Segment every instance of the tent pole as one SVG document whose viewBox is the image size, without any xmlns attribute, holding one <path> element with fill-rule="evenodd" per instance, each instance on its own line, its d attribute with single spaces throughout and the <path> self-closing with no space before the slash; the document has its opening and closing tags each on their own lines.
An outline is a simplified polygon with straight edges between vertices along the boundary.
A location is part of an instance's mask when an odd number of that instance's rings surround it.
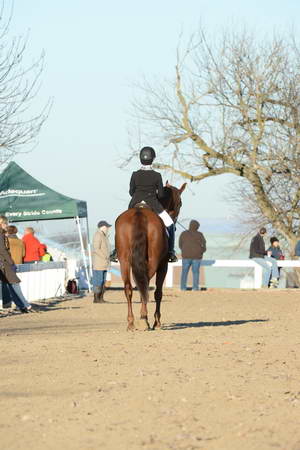
<svg viewBox="0 0 300 450">
<path fill-rule="evenodd" d="M 82 234 L 82 231 L 79 217 L 77 216 L 76 215 L 75 219 L 78 229 L 78 230 L 80 241 L 81 248 L 83 259 L 85 269 L 86 277 L 87 277 L 88 291 L 91 292 L 91 288 L 90 279 L 88 271 L 87 263 L 84 246 Z"/>
<path fill-rule="evenodd" d="M 89 261 L 90 275 L 92 279 L 93 274 L 92 267 L 92 258 L 91 249 L 90 236 L 89 227 L 88 216 L 86 216 L 87 235 L 87 237 L 88 253 Z"/>
</svg>

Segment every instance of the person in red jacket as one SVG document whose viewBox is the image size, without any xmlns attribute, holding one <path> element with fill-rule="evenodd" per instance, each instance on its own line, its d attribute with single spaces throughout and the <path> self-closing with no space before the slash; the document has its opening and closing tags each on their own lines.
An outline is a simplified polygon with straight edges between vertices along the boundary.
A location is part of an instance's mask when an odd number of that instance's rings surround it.
<svg viewBox="0 0 300 450">
<path fill-rule="evenodd" d="M 45 253 L 44 247 L 43 246 L 40 242 L 34 235 L 34 229 L 30 227 L 29 227 L 25 229 L 25 233 L 22 239 L 25 245 L 25 250 L 24 263 L 33 263 L 41 260 Z"/>
</svg>

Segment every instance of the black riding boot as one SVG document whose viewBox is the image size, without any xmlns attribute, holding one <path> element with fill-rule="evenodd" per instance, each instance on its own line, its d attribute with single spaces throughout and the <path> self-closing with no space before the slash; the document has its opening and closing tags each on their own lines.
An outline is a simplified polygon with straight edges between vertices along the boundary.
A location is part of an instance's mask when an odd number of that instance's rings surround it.
<svg viewBox="0 0 300 450">
<path fill-rule="evenodd" d="M 101 291 L 102 287 L 100 286 L 95 286 L 94 289 L 94 299 L 93 303 L 101 303 Z"/>
<path fill-rule="evenodd" d="M 99 303 L 106 303 L 106 301 L 104 299 L 105 287 L 105 283 L 99 288 L 101 289 L 100 294 L 100 299 Z"/>
<path fill-rule="evenodd" d="M 168 241 L 168 261 L 171 262 L 177 262 L 178 260 L 176 256 L 174 246 L 175 248 L 175 225 L 173 224 L 168 227 L 167 228 L 169 236 Z"/>
<path fill-rule="evenodd" d="M 114 249 L 110 256 L 110 261 L 113 262 L 118 262 L 117 254 L 117 250 L 115 249 Z"/>
</svg>

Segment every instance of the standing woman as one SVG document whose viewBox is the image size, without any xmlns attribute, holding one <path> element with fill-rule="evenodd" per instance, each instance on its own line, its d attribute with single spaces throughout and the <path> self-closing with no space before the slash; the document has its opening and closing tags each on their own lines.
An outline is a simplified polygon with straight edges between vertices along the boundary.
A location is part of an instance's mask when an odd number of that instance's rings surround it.
<svg viewBox="0 0 300 450">
<path fill-rule="evenodd" d="M 0 286 L 0 295 L 2 299 L 3 286 L 4 284 L 7 289 L 12 300 L 16 305 L 23 313 L 27 313 L 31 310 L 31 306 L 26 300 L 21 290 L 20 285 L 20 279 L 17 277 L 16 272 L 15 265 L 13 261 L 9 252 L 9 243 L 8 239 L 6 235 L 8 224 L 7 218 L 4 216 L 0 216 Z"/>
<path fill-rule="evenodd" d="M 98 228 L 94 236 L 93 241 L 92 255 L 93 271 L 93 281 L 94 299 L 94 303 L 105 303 L 104 297 L 106 277 L 107 277 L 107 271 L 110 265 L 110 246 L 108 236 L 109 228 L 112 226 L 105 221 L 106 220 L 101 220 L 98 224 Z"/>
</svg>

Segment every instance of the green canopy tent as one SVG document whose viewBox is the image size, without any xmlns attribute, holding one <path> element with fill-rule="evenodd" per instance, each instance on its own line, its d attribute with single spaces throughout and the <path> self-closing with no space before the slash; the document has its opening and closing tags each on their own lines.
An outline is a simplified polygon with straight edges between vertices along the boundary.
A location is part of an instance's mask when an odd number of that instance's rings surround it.
<svg viewBox="0 0 300 450">
<path fill-rule="evenodd" d="M 88 222 L 87 203 L 61 194 L 46 186 L 34 178 L 14 162 L 10 162 L 3 171 L 0 177 L 0 214 L 5 216 L 12 222 L 33 221 L 63 219 L 75 219 L 78 229 L 82 253 L 89 289 L 90 291 L 90 284 L 88 272 L 88 268 L 82 235 L 81 218 L 86 219 L 87 225 L 88 250 L 91 270 L 91 258 L 90 243 L 88 227 Z"/>
</svg>

